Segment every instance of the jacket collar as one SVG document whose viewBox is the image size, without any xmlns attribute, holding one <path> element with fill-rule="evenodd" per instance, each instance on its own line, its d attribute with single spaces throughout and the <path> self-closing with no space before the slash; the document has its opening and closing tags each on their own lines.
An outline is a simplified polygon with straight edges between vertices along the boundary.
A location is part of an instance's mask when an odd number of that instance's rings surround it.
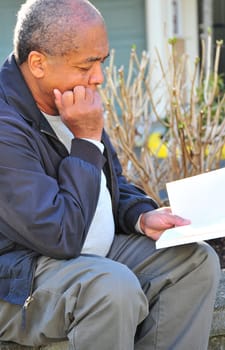
<svg viewBox="0 0 225 350">
<path fill-rule="evenodd" d="M 12 53 L 5 62 L 1 68 L 0 73 L 0 95 L 7 103 L 15 108 L 25 120 L 33 126 L 37 128 L 41 131 L 43 131 L 52 136 L 56 136 L 53 130 L 43 115 L 38 108 L 34 99 L 31 93 L 16 62 L 15 58 Z"/>
<path fill-rule="evenodd" d="M 52 138 L 52 142 L 54 139 L 54 145 L 64 156 L 68 154 L 66 148 L 59 141 L 54 131 L 50 125 L 37 106 L 35 101 L 30 91 L 16 62 L 15 58 L 13 54 L 11 54 L 4 63 L 1 68 L 0 73 L 0 98 L 3 98 L 10 106 L 14 107 L 17 112 L 30 124 L 41 132 Z M 107 142 L 107 138 L 104 130 L 102 140 L 106 148 L 108 148 Z"/>
</svg>

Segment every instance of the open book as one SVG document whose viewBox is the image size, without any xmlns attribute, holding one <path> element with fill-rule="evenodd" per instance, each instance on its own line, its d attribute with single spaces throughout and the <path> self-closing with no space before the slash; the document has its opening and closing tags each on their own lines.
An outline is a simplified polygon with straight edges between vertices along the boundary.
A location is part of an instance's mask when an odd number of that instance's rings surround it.
<svg viewBox="0 0 225 350">
<path fill-rule="evenodd" d="M 172 213 L 191 220 L 191 224 L 189 225 L 177 227 L 165 230 L 161 236 L 156 242 L 156 249 L 200 241 L 213 239 L 225 236 L 225 167 L 217 170 L 171 182 L 166 184 L 169 200 L 172 211 Z"/>
</svg>

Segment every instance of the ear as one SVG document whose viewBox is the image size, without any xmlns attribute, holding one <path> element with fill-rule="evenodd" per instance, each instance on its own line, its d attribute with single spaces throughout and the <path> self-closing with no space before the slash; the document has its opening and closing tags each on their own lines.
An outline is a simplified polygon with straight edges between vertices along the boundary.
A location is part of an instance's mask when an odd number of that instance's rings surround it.
<svg viewBox="0 0 225 350">
<path fill-rule="evenodd" d="M 45 74 L 46 60 L 46 56 L 43 54 L 37 51 L 31 51 L 29 54 L 27 62 L 31 73 L 35 78 L 43 78 Z"/>
</svg>

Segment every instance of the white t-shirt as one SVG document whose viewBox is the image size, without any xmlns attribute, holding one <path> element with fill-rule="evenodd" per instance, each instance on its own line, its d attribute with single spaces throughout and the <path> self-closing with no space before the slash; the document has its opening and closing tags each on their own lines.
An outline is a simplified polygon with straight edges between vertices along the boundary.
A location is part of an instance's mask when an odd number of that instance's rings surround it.
<svg viewBox="0 0 225 350">
<path fill-rule="evenodd" d="M 85 241 L 81 253 L 84 254 L 94 254 L 102 256 L 106 256 L 109 250 L 113 240 L 114 236 L 114 232 L 115 228 L 113 216 L 112 209 L 111 197 L 106 184 L 106 179 L 105 175 L 103 171 L 101 171 L 101 181 L 100 192 L 97 207 L 90 227 Z M 55 132 L 59 139 L 65 146 L 70 153 L 71 146 L 71 142 L 74 136 L 64 123 L 61 120 L 60 116 L 52 116 L 42 112 Z M 89 142 L 91 142 L 97 146 L 103 154 L 104 149 L 104 145 L 100 142 L 95 140 L 85 139 Z"/>
</svg>

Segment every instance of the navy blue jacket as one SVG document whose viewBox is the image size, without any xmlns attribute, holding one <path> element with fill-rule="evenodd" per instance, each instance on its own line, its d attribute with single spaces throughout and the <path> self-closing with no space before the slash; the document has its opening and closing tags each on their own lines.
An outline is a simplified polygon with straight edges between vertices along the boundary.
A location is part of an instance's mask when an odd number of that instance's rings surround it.
<svg viewBox="0 0 225 350">
<path fill-rule="evenodd" d="M 106 149 L 103 156 L 96 146 L 84 140 L 78 139 L 73 139 L 70 154 L 59 140 L 45 118 L 37 107 L 12 54 L 3 65 L 0 72 L 0 298 L 16 304 L 23 305 L 28 296 L 32 293 L 32 285 L 37 257 L 43 255 L 58 259 L 70 259 L 79 255 L 95 211 L 99 195 L 101 171 L 102 167 L 106 175 L 108 188 L 111 194 L 114 218 L 117 232 L 129 233 L 134 232 L 134 227 L 140 213 L 157 208 L 156 203 L 134 186 L 128 183 L 122 175 L 121 167 L 115 152 L 105 132 L 103 132 L 102 141 Z"/>
</svg>

